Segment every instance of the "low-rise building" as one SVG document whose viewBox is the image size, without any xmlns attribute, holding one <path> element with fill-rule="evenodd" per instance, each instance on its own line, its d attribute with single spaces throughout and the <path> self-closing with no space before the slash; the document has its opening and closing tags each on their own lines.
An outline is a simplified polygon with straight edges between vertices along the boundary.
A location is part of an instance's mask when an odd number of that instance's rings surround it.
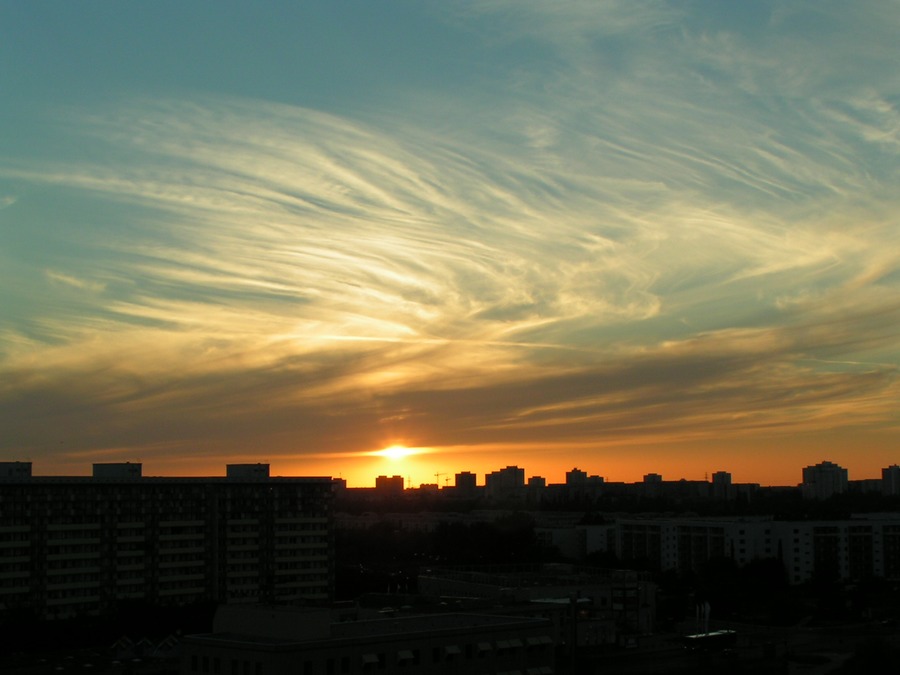
<svg viewBox="0 0 900 675">
<path fill-rule="evenodd" d="M 223 607 L 216 615 L 213 633 L 188 636 L 182 643 L 182 675 L 354 675 L 362 673 L 397 673 L 410 672 L 426 674 L 463 673 L 474 675 L 517 672 L 538 675 L 554 674 L 555 652 L 550 620 L 541 618 L 490 614 L 454 613 L 394 616 L 372 620 L 356 620 L 330 612 L 278 607 Z"/>
<path fill-rule="evenodd" d="M 577 644 L 613 644 L 625 637 L 652 633 L 655 616 L 656 587 L 647 573 L 628 570 L 615 570 L 568 564 L 549 564 L 465 566 L 450 566 L 421 571 L 418 580 L 419 590 L 423 595 L 447 598 L 487 599 L 500 604 L 505 612 L 554 618 L 555 642 L 562 643 L 568 641 Z"/>
</svg>

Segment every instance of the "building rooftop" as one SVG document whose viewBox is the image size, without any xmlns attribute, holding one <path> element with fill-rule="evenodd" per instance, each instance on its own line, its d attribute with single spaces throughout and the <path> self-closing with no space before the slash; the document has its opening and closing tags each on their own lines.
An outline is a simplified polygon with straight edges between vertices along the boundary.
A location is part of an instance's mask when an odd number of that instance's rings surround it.
<svg viewBox="0 0 900 675">
<path fill-rule="evenodd" d="M 302 643 L 330 641 L 406 638 L 419 634 L 451 633 L 476 629 L 519 629 L 526 626 L 535 628 L 548 623 L 544 618 L 465 613 L 420 614 L 365 620 L 341 620 L 339 611 L 330 609 L 256 605 L 233 606 L 223 605 L 218 609 L 214 624 L 214 632 L 190 636 L 191 640 L 241 642 L 275 648 Z"/>
</svg>

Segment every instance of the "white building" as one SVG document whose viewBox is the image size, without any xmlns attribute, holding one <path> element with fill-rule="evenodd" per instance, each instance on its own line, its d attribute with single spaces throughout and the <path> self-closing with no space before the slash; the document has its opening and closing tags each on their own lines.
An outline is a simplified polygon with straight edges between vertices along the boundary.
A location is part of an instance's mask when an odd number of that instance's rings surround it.
<svg viewBox="0 0 900 675">
<path fill-rule="evenodd" d="M 777 521 L 770 519 L 704 519 L 698 518 L 640 519 L 621 519 L 616 524 L 616 553 L 622 561 L 645 560 L 652 566 L 662 570 L 692 571 L 697 569 L 710 559 L 718 557 L 732 558 L 739 566 L 761 559 L 774 558 L 783 562 L 789 583 L 795 584 L 807 582 L 816 577 L 833 580 L 858 580 L 872 578 L 900 579 L 900 514 L 861 515 L 847 520 L 817 521 Z"/>
</svg>

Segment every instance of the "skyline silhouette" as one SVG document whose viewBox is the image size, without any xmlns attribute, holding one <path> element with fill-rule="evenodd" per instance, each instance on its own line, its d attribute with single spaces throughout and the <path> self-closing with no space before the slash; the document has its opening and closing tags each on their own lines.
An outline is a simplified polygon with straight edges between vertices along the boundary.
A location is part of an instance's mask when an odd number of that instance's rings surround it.
<svg viewBox="0 0 900 675">
<path fill-rule="evenodd" d="M 159 473 L 149 466 L 145 475 L 143 462 L 93 462 L 91 474 L 84 472 L 65 474 L 51 471 L 28 460 L 15 459 L 0 462 L 0 477 L 14 480 L 45 477 L 87 477 L 102 478 L 108 474 L 113 477 L 150 478 L 213 478 L 231 475 L 234 470 L 247 476 L 297 478 L 307 477 L 328 478 L 339 481 L 346 488 L 377 489 L 381 487 L 388 491 L 403 490 L 488 487 L 491 481 L 512 488 L 539 488 L 559 486 L 602 488 L 623 485 L 646 485 L 690 483 L 740 487 L 800 487 L 820 481 L 828 484 L 828 492 L 881 492 L 886 495 L 900 495 L 900 465 L 895 463 L 881 468 L 875 475 L 853 475 L 847 469 L 827 459 L 798 469 L 799 480 L 783 483 L 765 483 L 743 480 L 725 468 L 707 472 L 699 479 L 676 475 L 664 475 L 655 471 L 648 471 L 635 480 L 624 480 L 575 467 L 558 470 L 550 475 L 563 477 L 555 479 L 526 471 L 526 467 L 510 464 L 480 473 L 461 468 L 445 472 L 436 472 L 430 476 L 433 480 L 414 481 L 409 473 L 381 473 L 370 476 L 367 484 L 352 483 L 342 476 L 328 472 L 320 474 L 289 474 L 280 472 L 267 462 L 236 463 L 207 474 L 177 474 Z M 395 461 L 409 456 L 395 449 L 388 456 Z"/>
</svg>

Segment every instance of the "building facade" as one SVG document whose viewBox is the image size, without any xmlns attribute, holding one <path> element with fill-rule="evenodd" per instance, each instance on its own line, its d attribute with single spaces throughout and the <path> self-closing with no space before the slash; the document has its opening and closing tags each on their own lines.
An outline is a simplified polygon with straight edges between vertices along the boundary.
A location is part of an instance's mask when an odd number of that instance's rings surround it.
<svg viewBox="0 0 900 675">
<path fill-rule="evenodd" d="M 767 519 L 636 518 L 619 520 L 616 524 L 615 550 L 621 560 L 646 562 L 655 569 L 684 572 L 695 571 L 712 558 L 728 558 L 741 567 L 755 560 L 773 558 L 782 561 L 789 583 L 804 583 L 814 579 L 856 581 L 874 578 L 900 579 L 900 514 L 875 514 L 846 520 L 778 521 Z"/>
<path fill-rule="evenodd" d="M 182 605 L 205 600 L 230 603 L 326 601 L 333 596 L 333 491 L 331 478 L 269 478 L 267 465 L 232 466 L 222 478 L 142 478 L 140 464 L 95 465 L 93 477 L 32 477 L 29 471 L 0 471 L 0 610 L 28 610 L 44 620 L 110 614 L 124 601 L 141 601 L 158 605 Z"/>
</svg>

